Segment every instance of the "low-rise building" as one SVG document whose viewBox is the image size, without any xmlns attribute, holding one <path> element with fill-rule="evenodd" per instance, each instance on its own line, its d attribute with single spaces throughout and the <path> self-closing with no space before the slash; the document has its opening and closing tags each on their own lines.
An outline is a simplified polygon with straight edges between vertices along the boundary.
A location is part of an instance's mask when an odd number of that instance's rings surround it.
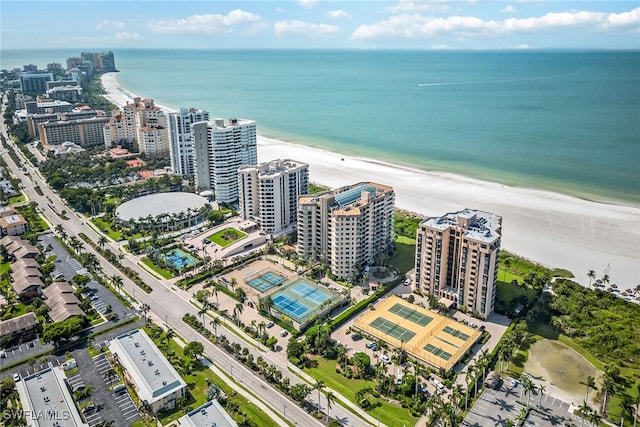
<svg viewBox="0 0 640 427">
<path fill-rule="evenodd" d="M 68 282 L 54 282 L 42 291 L 42 292 L 46 298 L 45 304 L 49 307 L 48 317 L 54 322 L 58 322 L 63 321 L 73 316 L 86 316 L 86 314 L 80 307 L 80 301 L 75 295 L 74 289 Z"/>
<path fill-rule="evenodd" d="M 195 409 L 178 419 L 179 427 L 237 427 L 237 424 L 222 407 L 216 400 L 212 400 Z"/>
<path fill-rule="evenodd" d="M 36 316 L 32 311 L 19 316 L 6 320 L 0 321 L 0 342 L 5 342 L 9 340 L 12 342 L 16 342 L 20 341 L 24 342 L 35 338 L 40 324 Z"/>
<path fill-rule="evenodd" d="M 3 217 L 0 217 L 0 235 L 18 236 L 24 234 L 28 231 L 28 223 L 22 215 L 18 214 L 15 214 Z"/>
<path fill-rule="evenodd" d="M 39 427 L 61 426 L 70 427 L 88 427 L 89 425 L 82 420 L 65 381 L 65 375 L 62 367 L 55 367 L 50 363 L 48 368 L 25 377 L 16 384 L 26 421 L 28 426 Z"/>
<path fill-rule="evenodd" d="M 124 368 L 126 378 L 134 387 L 138 396 L 145 406 L 153 413 L 163 410 L 174 410 L 177 398 L 185 397 L 186 389 L 186 383 L 161 352 L 144 330 L 139 329 L 121 335 L 110 341 L 109 348 L 114 358 Z"/>
</svg>

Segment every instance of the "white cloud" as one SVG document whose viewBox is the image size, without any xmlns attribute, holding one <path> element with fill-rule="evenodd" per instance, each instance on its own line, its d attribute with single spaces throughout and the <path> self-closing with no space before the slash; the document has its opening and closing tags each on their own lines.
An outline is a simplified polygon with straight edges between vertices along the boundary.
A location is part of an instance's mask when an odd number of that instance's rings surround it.
<svg viewBox="0 0 640 427">
<path fill-rule="evenodd" d="M 96 27 L 97 30 L 102 30 L 115 29 L 117 30 L 125 28 L 126 24 L 124 22 L 118 21 L 103 20 L 103 21 L 97 24 Z"/>
<path fill-rule="evenodd" d="M 249 25 L 244 29 L 241 34 L 243 36 L 253 36 L 263 31 L 268 28 L 269 28 L 269 23 L 265 21 L 261 21 Z"/>
<path fill-rule="evenodd" d="M 140 34 L 136 32 L 117 32 L 114 36 L 116 40 L 138 40 L 142 38 Z"/>
<path fill-rule="evenodd" d="M 518 44 L 520 45 L 515 46 L 515 49 L 522 50 L 530 49 L 531 48 L 528 44 L 524 43 L 522 44 Z"/>
<path fill-rule="evenodd" d="M 606 28 L 617 27 L 635 26 L 636 30 L 640 29 L 640 8 L 637 8 L 630 11 L 621 13 L 613 13 L 608 16 L 607 22 L 602 25 Z"/>
<path fill-rule="evenodd" d="M 230 12 L 226 15 L 215 14 L 193 15 L 186 18 L 163 20 L 150 20 L 147 25 L 150 31 L 158 33 L 173 34 L 211 34 L 228 33 L 233 31 L 233 27 L 246 24 L 256 23 L 261 20 L 261 16 L 237 9 Z"/>
<path fill-rule="evenodd" d="M 518 18 L 508 18 L 503 21 L 487 20 L 472 16 L 451 16 L 442 18 L 417 14 L 402 14 L 392 16 L 385 20 L 368 25 L 361 25 L 351 34 L 351 38 L 356 40 L 392 38 L 401 39 L 423 39 L 435 37 L 454 37 L 460 39 L 465 39 L 473 37 L 494 37 L 499 35 L 520 33 L 543 32 L 556 29 L 580 27 L 595 30 L 605 30 L 615 27 L 622 27 L 637 26 L 640 21 L 640 7 L 628 12 L 617 14 L 613 14 L 585 11 L 576 11 L 556 13 L 548 13 L 540 17 Z"/>
<path fill-rule="evenodd" d="M 399 13 L 421 11 L 446 11 L 451 8 L 450 3 L 461 3 L 460 0 L 398 0 L 398 4 L 387 8 L 391 13 Z M 466 0 L 461 2 L 464 3 L 475 3 L 475 0 Z"/>
<path fill-rule="evenodd" d="M 513 5 L 509 5 L 499 11 L 502 13 L 511 13 L 509 14 L 517 13 L 517 9 L 512 6 Z"/>
<path fill-rule="evenodd" d="M 319 0 L 298 0 L 300 5 L 305 8 L 312 8 L 316 6 L 318 4 Z"/>
<path fill-rule="evenodd" d="M 345 10 L 337 9 L 339 10 L 330 11 L 326 12 L 326 15 L 332 18 L 351 18 L 351 15 L 344 11 Z"/>
<path fill-rule="evenodd" d="M 279 21 L 275 23 L 274 28 L 275 32 L 278 37 L 289 36 L 293 35 L 297 36 L 324 37 L 337 35 L 340 31 L 339 27 L 333 25 L 309 23 L 297 20 L 289 20 L 285 21 Z"/>
</svg>

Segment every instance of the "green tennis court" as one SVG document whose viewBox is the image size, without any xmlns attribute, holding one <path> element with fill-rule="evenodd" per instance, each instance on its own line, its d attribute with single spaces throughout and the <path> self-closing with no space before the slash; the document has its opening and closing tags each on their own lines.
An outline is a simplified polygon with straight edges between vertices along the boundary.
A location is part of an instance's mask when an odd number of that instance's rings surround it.
<svg viewBox="0 0 640 427">
<path fill-rule="evenodd" d="M 424 348 L 425 350 L 446 361 L 450 359 L 452 355 L 449 353 L 431 344 L 427 344 Z"/>
<path fill-rule="evenodd" d="M 388 311 L 406 319 L 418 325 L 423 327 L 429 324 L 432 320 L 434 319 L 417 311 L 398 303 L 391 307 Z"/>
<path fill-rule="evenodd" d="M 451 335 L 464 341 L 467 341 L 470 336 L 469 335 L 462 332 L 449 326 L 447 326 L 442 330 L 445 332 Z"/>
<path fill-rule="evenodd" d="M 409 330 L 396 324 L 392 323 L 381 317 L 377 317 L 376 319 L 372 321 L 369 325 L 372 327 L 405 343 L 412 339 L 416 334 Z"/>
</svg>

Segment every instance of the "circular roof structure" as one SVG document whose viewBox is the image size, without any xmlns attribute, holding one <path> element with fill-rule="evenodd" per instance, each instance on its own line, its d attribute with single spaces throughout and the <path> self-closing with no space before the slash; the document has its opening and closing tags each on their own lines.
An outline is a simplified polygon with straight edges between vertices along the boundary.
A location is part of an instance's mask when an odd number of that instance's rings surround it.
<svg viewBox="0 0 640 427">
<path fill-rule="evenodd" d="M 156 217 L 167 214 L 167 215 L 185 212 L 190 208 L 196 211 L 209 204 L 207 199 L 196 194 L 181 192 L 171 192 L 167 193 L 160 193 L 144 196 L 130 200 L 119 206 L 116 210 L 116 216 L 123 221 L 135 220 L 149 216 Z"/>
</svg>

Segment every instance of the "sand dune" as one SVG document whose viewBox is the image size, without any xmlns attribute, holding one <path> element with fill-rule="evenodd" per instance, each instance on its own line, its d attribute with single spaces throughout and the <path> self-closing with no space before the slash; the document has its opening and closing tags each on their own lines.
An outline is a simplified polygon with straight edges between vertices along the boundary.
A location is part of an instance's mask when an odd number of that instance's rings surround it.
<svg viewBox="0 0 640 427">
<path fill-rule="evenodd" d="M 466 208 L 485 210 L 503 216 L 503 233 L 502 248 L 548 266 L 570 269 L 576 276 L 576 280 L 588 285 L 587 270 L 594 269 L 599 278 L 607 271 L 611 279 L 621 289 L 633 288 L 640 283 L 640 208 L 592 202 L 552 192 L 507 186 L 452 174 L 432 172 L 384 163 L 376 160 L 347 156 L 298 144 L 265 138 L 258 136 L 258 157 L 260 162 L 281 158 L 290 158 L 310 164 L 310 177 L 312 181 L 332 188 L 364 181 L 373 181 L 393 186 L 396 192 L 396 204 L 399 208 L 430 216 L 436 216 Z M 133 94 L 120 90 L 114 73 L 104 74 L 102 79 L 108 98 L 117 105 L 125 105 Z"/>
</svg>

